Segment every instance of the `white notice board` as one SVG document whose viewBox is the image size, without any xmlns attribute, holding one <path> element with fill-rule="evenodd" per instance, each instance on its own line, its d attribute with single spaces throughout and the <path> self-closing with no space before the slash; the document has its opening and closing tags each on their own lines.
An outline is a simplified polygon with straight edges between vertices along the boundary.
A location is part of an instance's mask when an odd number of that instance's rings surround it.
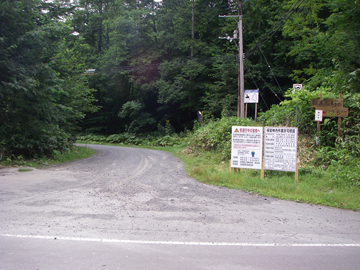
<svg viewBox="0 0 360 270">
<path fill-rule="evenodd" d="M 263 133 L 263 127 L 237 126 L 233 126 L 232 129 L 231 154 L 231 167 L 238 168 L 261 169 L 262 163 L 262 155 Z"/>
<path fill-rule="evenodd" d="M 280 127 L 265 127 L 264 142 L 264 170 L 272 170 L 285 171 L 296 172 L 297 158 L 297 148 L 298 132 L 298 128 Z"/>
<path fill-rule="evenodd" d="M 323 120 L 323 110 L 315 110 L 315 121 L 319 121 L 322 122 Z"/>
<path fill-rule="evenodd" d="M 254 89 L 256 90 L 244 90 L 244 103 L 259 103 L 259 89 Z"/>
</svg>

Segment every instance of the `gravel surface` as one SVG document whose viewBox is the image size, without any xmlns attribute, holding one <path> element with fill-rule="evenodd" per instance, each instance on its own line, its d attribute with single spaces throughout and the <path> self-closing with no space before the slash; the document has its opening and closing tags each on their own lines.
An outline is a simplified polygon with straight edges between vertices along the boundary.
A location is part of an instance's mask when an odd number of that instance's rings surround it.
<svg viewBox="0 0 360 270">
<path fill-rule="evenodd" d="M 236 190 L 206 185 L 198 182 L 186 175 L 182 163 L 168 153 L 160 151 L 124 147 L 88 145 L 98 152 L 92 157 L 59 166 L 25 172 L 20 172 L 15 168 L 0 168 L 0 235 L 20 235 L 50 237 L 66 237 L 127 240 L 132 241 L 160 241 L 233 243 L 274 244 L 284 245 L 303 244 L 360 244 L 360 213 L 319 206 L 303 204 L 262 197 Z"/>
</svg>

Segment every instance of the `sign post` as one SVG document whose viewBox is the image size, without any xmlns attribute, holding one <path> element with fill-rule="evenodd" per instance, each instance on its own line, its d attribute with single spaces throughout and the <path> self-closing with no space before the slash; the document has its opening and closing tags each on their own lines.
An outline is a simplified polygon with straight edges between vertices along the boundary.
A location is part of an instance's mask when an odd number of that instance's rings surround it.
<svg viewBox="0 0 360 270">
<path fill-rule="evenodd" d="M 316 138 L 315 142 L 317 146 L 318 145 L 320 144 L 320 136 L 319 138 L 320 130 L 320 122 L 324 121 L 323 120 L 323 110 L 315 110 L 315 120 L 317 123 L 317 129 Z"/>
<path fill-rule="evenodd" d="M 311 102 L 311 107 L 315 107 L 317 111 L 318 110 L 322 110 L 323 111 L 322 116 L 325 117 L 338 117 L 338 136 L 342 136 L 342 127 L 341 129 L 342 121 L 341 117 L 348 117 L 349 112 L 349 108 L 343 107 L 344 100 L 343 99 L 342 94 L 339 94 L 339 98 L 337 99 L 323 99 L 321 98 L 321 94 L 319 94 L 319 99 L 312 99 Z M 317 130 L 320 131 L 320 127 L 319 126 Z M 320 125 L 318 121 L 318 126 Z"/>
<path fill-rule="evenodd" d="M 302 90 L 303 86 L 302 84 L 293 84 L 293 94 L 295 91 L 299 91 Z M 298 115 L 298 102 L 296 102 L 296 108 L 295 119 L 295 123 L 297 123 Z"/>
<path fill-rule="evenodd" d="M 253 90 L 245 90 L 244 93 L 244 103 L 246 104 L 246 108 L 245 113 L 246 114 L 245 119 L 247 116 L 247 104 L 250 103 L 255 103 L 255 123 L 257 119 L 257 104 L 259 101 L 259 89 L 255 89 Z"/>
<path fill-rule="evenodd" d="M 342 136 L 343 132 L 342 134 L 342 118 L 340 117 L 338 117 L 338 136 Z M 343 100 L 343 98 L 342 94 L 339 94 L 339 99 Z M 347 115 L 348 113 L 348 107 L 347 109 Z"/>
</svg>

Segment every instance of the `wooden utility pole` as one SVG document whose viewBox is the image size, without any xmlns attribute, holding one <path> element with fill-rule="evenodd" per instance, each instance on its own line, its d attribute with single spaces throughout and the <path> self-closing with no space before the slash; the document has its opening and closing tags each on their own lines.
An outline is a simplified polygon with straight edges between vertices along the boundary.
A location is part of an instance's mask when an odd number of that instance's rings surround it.
<svg viewBox="0 0 360 270">
<path fill-rule="evenodd" d="M 194 5 L 194 1 L 196 0 L 192 0 L 192 28 L 191 45 L 191 58 L 189 59 L 193 60 L 194 54 L 194 43 L 195 33 L 194 28 L 195 18 Z M 190 74 L 190 79 L 189 96 L 188 98 L 190 104 L 191 102 L 191 98 L 192 88 L 193 78 L 192 74 Z M 191 119 L 192 111 L 190 106 L 188 109 L 188 118 Z"/>
<path fill-rule="evenodd" d="M 242 10 L 242 4 L 241 0 L 238 0 L 238 15 L 219 15 L 219 17 L 225 18 L 234 17 L 238 17 L 239 19 L 238 23 L 239 43 L 239 51 L 238 80 L 238 92 L 237 113 L 237 117 L 244 118 L 245 118 L 244 101 L 244 67 L 243 63 L 244 59 L 243 54 L 244 56 L 243 49 L 243 43 Z M 233 39 L 237 39 L 237 37 L 231 38 L 227 33 L 226 37 L 218 37 L 221 39 L 226 39 L 232 41 Z"/>
<path fill-rule="evenodd" d="M 191 60 L 193 59 L 194 53 L 194 25 L 195 21 L 194 6 L 194 0 L 192 0 L 192 36 L 191 41 L 192 39 L 191 44 Z"/>
<path fill-rule="evenodd" d="M 245 118 L 244 113 L 244 79 L 243 50 L 243 45 L 242 14 L 242 5 L 241 0 L 239 0 L 238 3 L 238 10 L 239 20 L 238 24 L 239 38 L 239 63 L 238 94 L 238 109 L 237 116 L 241 118 Z"/>
</svg>

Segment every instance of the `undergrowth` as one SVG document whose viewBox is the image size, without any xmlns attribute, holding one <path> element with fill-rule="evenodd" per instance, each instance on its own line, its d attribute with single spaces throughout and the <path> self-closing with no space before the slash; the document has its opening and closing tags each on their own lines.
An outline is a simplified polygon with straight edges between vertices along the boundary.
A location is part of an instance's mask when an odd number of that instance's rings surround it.
<svg viewBox="0 0 360 270">
<path fill-rule="evenodd" d="M 107 136 L 99 135 L 92 135 L 94 134 L 78 136 L 77 139 L 78 142 L 97 143 L 108 144 L 131 145 L 154 146 L 171 146 L 178 145 L 181 140 L 181 135 L 176 134 L 159 136 L 144 135 L 140 135 L 128 133 L 124 133 L 120 134 L 115 134 Z"/>
<path fill-rule="evenodd" d="M 326 89 L 321 89 L 317 92 L 308 93 L 306 89 L 301 92 L 288 92 L 289 99 L 275 106 L 258 117 L 260 122 L 256 123 L 250 119 L 242 119 L 234 117 L 224 117 L 220 119 L 205 119 L 205 126 L 200 126 L 197 122 L 193 131 L 179 134 L 175 134 L 172 130 L 162 131 L 157 134 L 138 134 L 126 133 L 107 136 L 94 134 L 78 136 L 77 141 L 89 143 L 125 145 L 159 149 L 168 151 L 183 161 L 189 175 L 204 183 L 242 190 L 262 195 L 300 202 L 325 205 L 347 209 L 360 210 L 360 100 L 360 95 L 345 96 L 344 104 L 350 108 L 351 112 L 344 121 L 339 134 L 336 120 L 327 118 L 323 123 L 320 135 L 320 146 L 316 142 L 316 129 L 314 129 L 313 110 L 310 106 L 310 99 L 315 98 L 319 91 L 326 99 L 334 96 L 326 96 Z M 230 174 L 229 165 L 231 149 L 231 126 L 295 126 L 299 127 L 298 150 L 299 176 L 298 181 L 295 181 L 294 172 L 265 171 L 265 179 L 261 180 L 259 170 L 244 170 Z M 11 165 L 28 165 L 20 156 L 9 161 L 3 160 Z M 67 154 L 54 151 L 54 162 L 60 161 L 60 157 Z M 40 164 L 47 165 L 48 161 L 40 161 Z"/>
<path fill-rule="evenodd" d="M 98 136 L 94 135 L 82 136 L 80 142 L 113 143 L 120 145 L 136 145 L 142 147 L 160 149 L 170 152 L 184 162 L 188 175 L 204 183 L 242 190 L 261 195 L 300 202 L 325 205 L 347 209 L 360 210 L 360 183 L 359 152 L 359 142 L 352 137 L 349 142 L 347 136 L 335 143 L 335 147 L 327 146 L 316 146 L 314 138 L 310 135 L 299 133 L 298 149 L 299 171 L 299 178 L 297 183 L 293 172 L 265 171 L 265 179 L 260 180 L 260 170 L 243 170 L 230 174 L 229 164 L 231 145 L 231 126 L 235 125 L 244 126 L 261 125 L 249 119 L 242 119 L 229 117 L 216 120 L 209 120 L 204 127 L 199 126 L 193 131 L 181 136 L 173 134 L 160 137 L 153 137 L 149 136 L 139 137 L 129 134 L 120 134 L 108 136 Z"/>
<path fill-rule="evenodd" d="M 0 161 L 0 167 L 30 167 L 39 168 L 45 166 L 66 162 L 75 160 L 88 157 L 94 154 L 96 152 L 90 148 L 74 146 L 65 151 L 61 152 L 55 151 L 53 155 L 41 157 L 42 158 L 27 159 L 21 156 L 12 159 L 8 158 Z"/>
</svg>

